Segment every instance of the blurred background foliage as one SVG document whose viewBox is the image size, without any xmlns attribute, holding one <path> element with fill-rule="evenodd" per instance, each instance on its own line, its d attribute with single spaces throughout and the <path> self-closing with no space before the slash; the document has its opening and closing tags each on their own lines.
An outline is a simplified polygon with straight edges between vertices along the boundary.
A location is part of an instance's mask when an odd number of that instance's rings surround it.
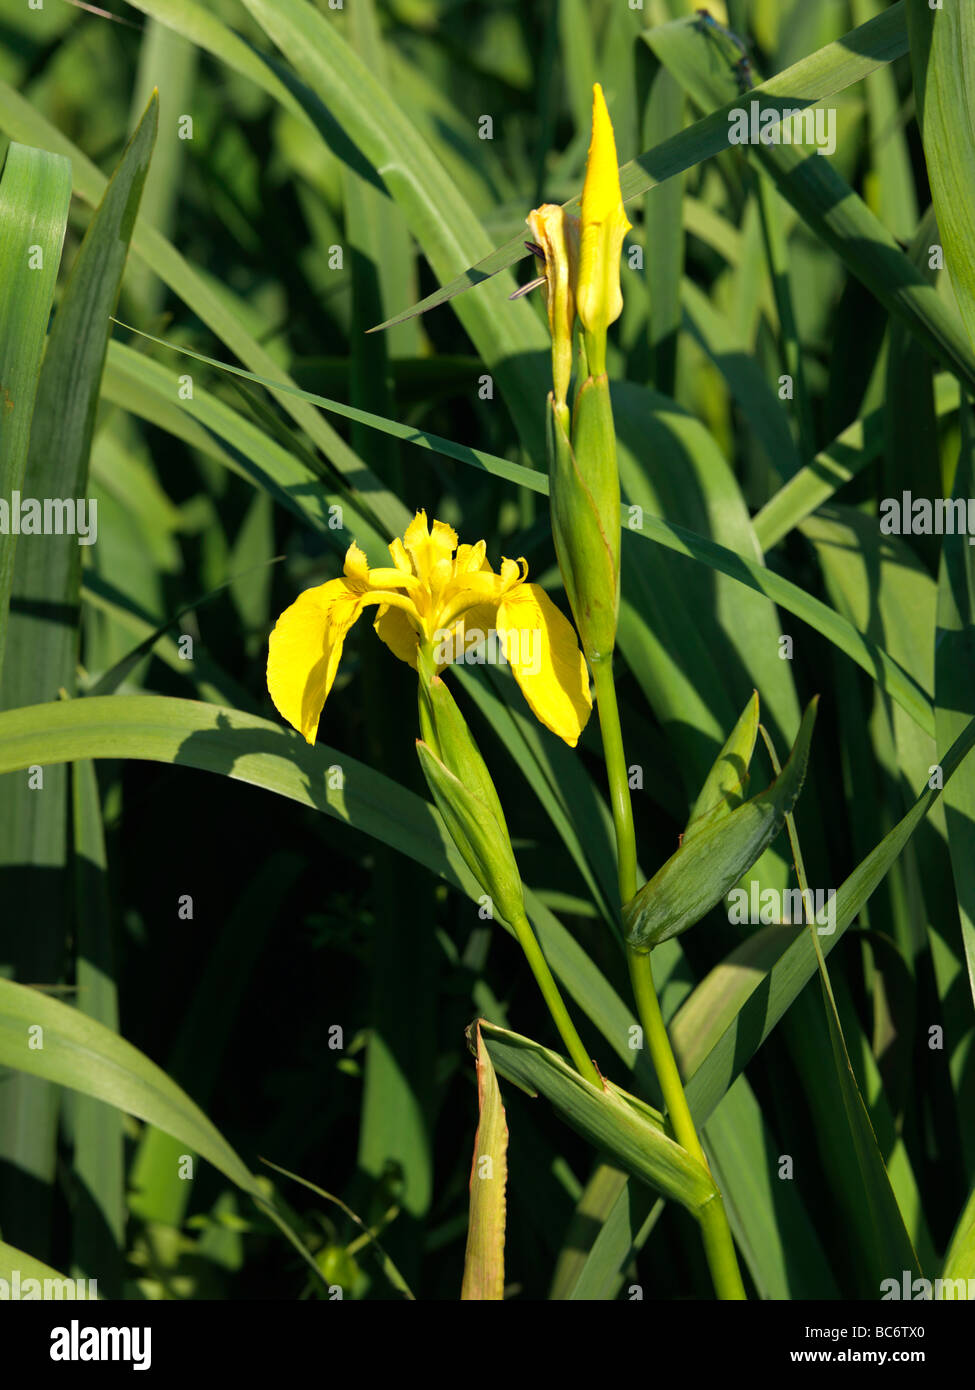
<svg viewBox="0 0 975 1390">
<path fill-rule="evenodd" d="M 477 1013 L 556 1045 L 515 943 L 422 867 L 336 819 L 187 767 L 102 759 L 95 765 L 106 862 L 77 900 L 98 892 L 121 1035 L 166 1069 L 257 1171 L 261 1155 L 342 1197 L 373 1229 L 418 1298 L 456 1298 L 463 1264 L 477 1090 L 463 1029 Z M 737 151 L 725 151 L 630 203 L 622 315 L 611 356 L 625 499 L 765 564 L 846 616 L 932 692 L 940 551 L 937 538 L 879 536 L 878 498 L 950 494 L 962 441 L 957 390 L 932 357 Z M 226 311 L 303 388 L 538 469 L 545 466 L 452 306 L 367 337 L 364 331 L 438 286 L 402 208 L 334 121 L 325 140 L 293 109 L 150 16 L 168 6 L 107 4 L 126 24 L 49 0 L 40 11 L 7 3 L 0 18 L 0 80 L 108 175 L 156 86 L 160 130 L 141 208 Z M 353 491 L 328 448 L 272 395 L 115 328 L 89 464 L 99 541 L 85 553 L 80 692 L 115 670 L 115 689 L 198 698 L 274 718 L 263 679 L 268 630 L 299 589 L 333 576 L 364 515 L 385 535 L 372 491 Z M 913 803 L 938 755 L 935 745 L 837 646 L 751 589 L 643 541 L 627 537 L 619 680 L 627 754 L 643 778 L 635 795 L 641 866 L 649 874 L 671 853 L 707 769 L 754 687 L 782 754 L 811 693 L 822 694 L 809 781 L 797 817 L 811 883 L 836 887 Z M 341 10 L 314 4 L 400 107 L 410 140 L 427 147 L 494 247 L 522 233 L 529 208 L 580 191 L 593 79 L 605 86 L 623 164 L 692 123 L 701 108 L 642 32 L 693 7 L 603 0 L 349 0 Z M 855 1071 L 919 1255 L 945 1250 L 975 1163 L 971 1001 L 942 811 L 922 826 L 831 959 L 833 985 Z M 113 1220 L 98 1210 L 73 1155 L 80 1097 L 8 1071 L 0 1084 L 0 1235 L 54 1267 L 97 1274 L 104 1293 L 167 1299 L 320 1296 L 295 1252 L 222 1175 L 202 1162 L 192 1184 L 177 1176 L 178 1143 L 103 1106 L 99 1123 L 116 1126 L 125 1166 Z M 850 1250 L 857 1197 L 818 985 L 810 982 L 707 1129 L 755 1293 L 780 1297 L 852 1295 L 869 1281 Z M 525 880 L 626 999 L 625 965 L 611 927 L 612 849 L 594 728 L 575 759 L 530 721 L 506 672 L 481 668 L 458 674 L 465 711 L 496 778 Z M 533 577 L 560 594 L 544 498 L 488 473 L 324 415 L 377 480 L 387 519 L 423 507 L 500 556 L 526 556 Z M 834 96 L 839 136 L 833 165 L 956 313 L 948 277 L 928 269 L 927 247 L 937 239 L 906 56 Z M 544 1106 L 503 1083 L 511 1139 L 507 1253 L 509 1295 L 543 1299 L 587 1235 L 576 1205 L 593 1171 L 593 1153 Z M 321 738 L 427 798 L 415 759 L 415 679 L 361 625 L 348 641 Z M 65 852 L 49 861 L 3 856 L 3 973 L 71 995 L 79 986 L 75 872 L 88 861 Z M 777 72 L 883 11 L 880 0 L 746 0 L 714 12 L 752 36 L 756 74 Z M 628 1218 L 636 1246 L 607 1291 L 639 1282 L 647 1299 L 710 1289 L 689 1217 L 634 1191 Z M 325 1275 L 350 1298 L 397 1298 L 376 1251 L 342 1210 L 268 1171 Z M 117 314 L 125 324 L 232 363 L 236 349 L 158 275 L 152 257 L 130 257 Z M 344 512 L 342 528 L 311 523 L 255 479 L 250 423 L 294 458 Z M 742 938 L 720 913 L 662 958 L 666 1016 Z M 777 527 L 748 519 L 841 435 L 830 457 L 856 475 Z M 537 295 L 510 308 L 525 354 L 514 370 L 545 380 L 543 309 Z M 245 4 L 207 0 L 206 13 L 291 72 Z M 226 431 L 188 422 L 175 394 L 179 375 L 232 411 Z M 90 199 L 73 200 L 61 283 L 91 216 Z M 790 881 L 785 837 L 763 860 L 763 883 Z M 704 49 L 713 80 L 735 94 L 727 55 Z M 586 1019 L 583 1036 L 604 1069 L 618 1064 Z M 777 381 L 792 363 L 802 399 L 783 403 Z M 183 614 L 120 672 L 116 663 Z M 780 1156 L 792 1156 L 795 1180 L 780 1181 Z M 930 1027 L 945 1029 L 944 1051 L 929 1048 Z"/>
</svg>

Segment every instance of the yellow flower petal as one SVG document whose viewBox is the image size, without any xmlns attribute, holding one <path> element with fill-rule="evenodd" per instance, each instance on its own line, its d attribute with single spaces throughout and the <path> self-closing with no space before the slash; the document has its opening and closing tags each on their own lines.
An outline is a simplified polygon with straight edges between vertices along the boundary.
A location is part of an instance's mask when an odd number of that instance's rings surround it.
<svg viewBox="0 0 975 1390">
<path fill-rule="evenodd" d="M 478 572 L 485 568 L 490 568 L 486 560 L 486 542 L 482 540 L 473 545 L 463 544 L 458 547 L 455 559 L 454 569 L 456 577 Z"/>
<path fill-rule="evenodd" d="M 593 127 L 582 198 L 578 284 L 576 295 L 578 316 L 589 333 L 602 334 L 622 311 L 619 265 L 623 239 L 631 225 L 626 216 L 622 200 L 614 135 L 601 87 L 598 83 L 594 85 L 593 108 Z"/>
<path fill-rule="evenodd" d="M 402 586 L 411 597 L 418 593 L 422 588 L 421 582 L 410 573 L 405 573 L 398 568 L 386 566 L 369 570 L 367 577 L 369 588 L 395 589 Z"/>
<path fill-rule="evenodd" d="M 377 635 L 397 657 L 415 669 L 417 664 L 418 632 L 403 610 L 399 608 L 383 605 L 379 610 L 374 626 Z"/>
<path fill-rule="evenodd" d="M 392 558 L 397 569 L 406 575 L 412 576 L 414 572 L 412 564 L 401 539 L 397 537 L 388 546 Z"/>
<path fill-rule="evenodd" d="M 588 719 L 592 705 L 587 667 L 573 627 L 540 586 L 533 584 L 521 584 L 509 591 L 497 609 L 497 628 L 504 645 L 505 653 L 523 693 L 535 716 L 569 745 L 574 747 Z"/>
<path fill-rule="evenodd" d="M 344 564 L 344 574 L 350 579 L 364 585 L 369 585 L 369 574 L 367 557 L 354 540 L 346 553 Z"/>
<path fill-rule="evenodd" d="M 438 672 L 455 663 L 465 663 L 469 649 L 476 654 L 471 657 L 472 662 L 483 661 L 491 658 L 485 645 L 491 633 L 497 631 L 497 611 L 496 602 L 478 603 L 464 610 L 462 616 L 438 628 L 434 640 L 433 650 Z"/>
<path fill-rule="evenodd" d="M 412 560 L 415 573 L 424 583 L 437 582 L 446 582 L 452 572 L 452 557 L 458 543 L 457 532 L 446 523 L 435 520 L 431 530 L 428 526 L 426 512 L 420 509 L 404 534 L 404 545 Z"/>
<path fill-rule="evenodd" d="M 365 596 L 354 587 L 355 581 L 339 578 L 303 592 L 293 604 L 281 614 L 270 636 L 267 675 L 269 693 L 278 711 L 310 744 L 314 743 L 323 706 L 334 680 L 346 634 L 360 615 Z"/>
<path fill-rule="evenodd" d="M 579 220 L 559 205 L 546 204 L 531 212 L 527 220 L 536 242 L 544 250 L 544 258 L 546 303 L 552 340 L 553 384 L 557 403 L 565 403 L 572 371 L 572 336 L 576 312 L 574 291 L 576 279 L 579 242 Z"/>
</svg>

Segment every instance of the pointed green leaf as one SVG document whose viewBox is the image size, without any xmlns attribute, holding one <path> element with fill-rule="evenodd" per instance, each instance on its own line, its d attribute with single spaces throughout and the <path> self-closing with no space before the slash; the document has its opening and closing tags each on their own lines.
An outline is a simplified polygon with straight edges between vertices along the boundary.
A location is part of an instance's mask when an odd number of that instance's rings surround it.
<svg viewBox="0 0 975 1390">
<path fill-rule="evenodd" d="M 23 482 L 43 349 L 65 233 L 71 193 L 71 165 L 63 157 L 14 143 L 9 146 L 0 183 L 0 496 L 8 508 Z M 17 538 L 8 521 L 0 532 L 0 665 L 2 669 Z"/>
<path fill-rule="evenodd" d="M 804 781 L 818 697 L 808 704 L 790 757 L 780 776 L 765 790 L 726 816 L 713 821 L 681 846 L 623 910 L 628 943 L 642 952 L 690 928 L 715 906 L 776 837 L 799 796 Z"/>
<path fill-rule="evenodd" d="M 683 838 L 684 846 L 707 826 L 725 817 L 740 806 L 745 799 L 749 783 L 749 768 L 757 736 L 759 719 L 759 696 L 755 691 L 716 760 L 692 809 Z"/>
<path fill-rule="evenodd" d="M 936 217 L 945 252 L 945 262 L 971 342 L 975 346 L 975 110 L 972 63 L 975 46 L 975 7 L 960 0 L 933 8 L 926 0 L 907 0 L 911 60 L 918 117 Z"/>
<path fill-rule="evenodd" d="M 973 1187 L 966 1204 L 957 1222 L 945 1260 L 942 1276 L 944 1280 L 966 1279 L 966 1289 L 963 1298 L 968 1296 L 967 1291 L 975 1277 L 975 1187 Z"/>
</svg>

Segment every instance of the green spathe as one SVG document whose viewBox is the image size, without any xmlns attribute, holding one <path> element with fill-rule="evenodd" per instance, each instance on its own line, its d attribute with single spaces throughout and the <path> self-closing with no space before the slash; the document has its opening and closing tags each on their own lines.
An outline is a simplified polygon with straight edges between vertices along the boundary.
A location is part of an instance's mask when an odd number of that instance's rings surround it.
<svg viewBox="0 0 975 1390">
<path fill-rule="evenodd" d="M 493 780 L 476 743 L 447 685 L 435 672 L 425 652 L 421 651 L 418 658 L 420 727 L 423 739 L 444 765 L 492 814 L 510 848 L 510 841 L 503 811 Z"/>
<path fill-rule="evenodd" d="M 691 812 L 683 837 L 684 845 L 708 826 L 730 814 L 742 804 L 747 793 L 750 778 L 748 772 L 756 741 L 759 723 L 759 695 L 755 690 L 711 769 Z"/>
<path fill-rule="evenodd" d="M 524 901 L 520 877 L 506 830 L 498 822 L 489 806 L 450 771 L 423 740 L 417 740 L 417 751 L 426 780 L 450 836 L 474 877 L 489 896 L 502 917 L 513 925 L 524 918 Z"/>
<path fill-rule="evenodd" d="M 619 605 L 620 569 L 620 500 L 614 429 L 607 377 L 587 378 L 578 391 L 572 416 L 572 442 L 565 429 L 565 417 L 549 395 L 548 424 L 551 522 L 557 557 L 583 651 L 591 664 L 610 660 L 614 649 Z"/>
<path fill-rule="evenodd" d="M 648 952 L 656 945 L 689 929 L 717 904 L 772 842 L 795 804 L 804 782 L 818 698 L 814 698 L 807 707 L 789 761 L 767 789 L 727 815 L 712 822 L 683 844 L 624 908 L 624 925 L 628 944 L 637 951 Z"/>
</svg>

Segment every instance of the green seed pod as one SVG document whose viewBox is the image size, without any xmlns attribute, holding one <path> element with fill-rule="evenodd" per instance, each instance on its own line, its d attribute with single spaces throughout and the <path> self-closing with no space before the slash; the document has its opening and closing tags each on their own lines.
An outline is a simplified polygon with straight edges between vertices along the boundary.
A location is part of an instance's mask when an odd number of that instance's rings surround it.
<svg viewBox="0 0 975 1390">
<path fill-rule="evenodd" d="M 624 908 L 624 925 L 627 943 L 638 952 L 648 952 L 656 945 L 687 930 L 707 914 L 751 867 L 777 835 L 800 794 L 806 771 L 818 697 L 808 704 L 788 762 L 768 788 L 727 815 L 710 818 L 699 832 L 685 839 L 682 845 Z"/>
</svg>

